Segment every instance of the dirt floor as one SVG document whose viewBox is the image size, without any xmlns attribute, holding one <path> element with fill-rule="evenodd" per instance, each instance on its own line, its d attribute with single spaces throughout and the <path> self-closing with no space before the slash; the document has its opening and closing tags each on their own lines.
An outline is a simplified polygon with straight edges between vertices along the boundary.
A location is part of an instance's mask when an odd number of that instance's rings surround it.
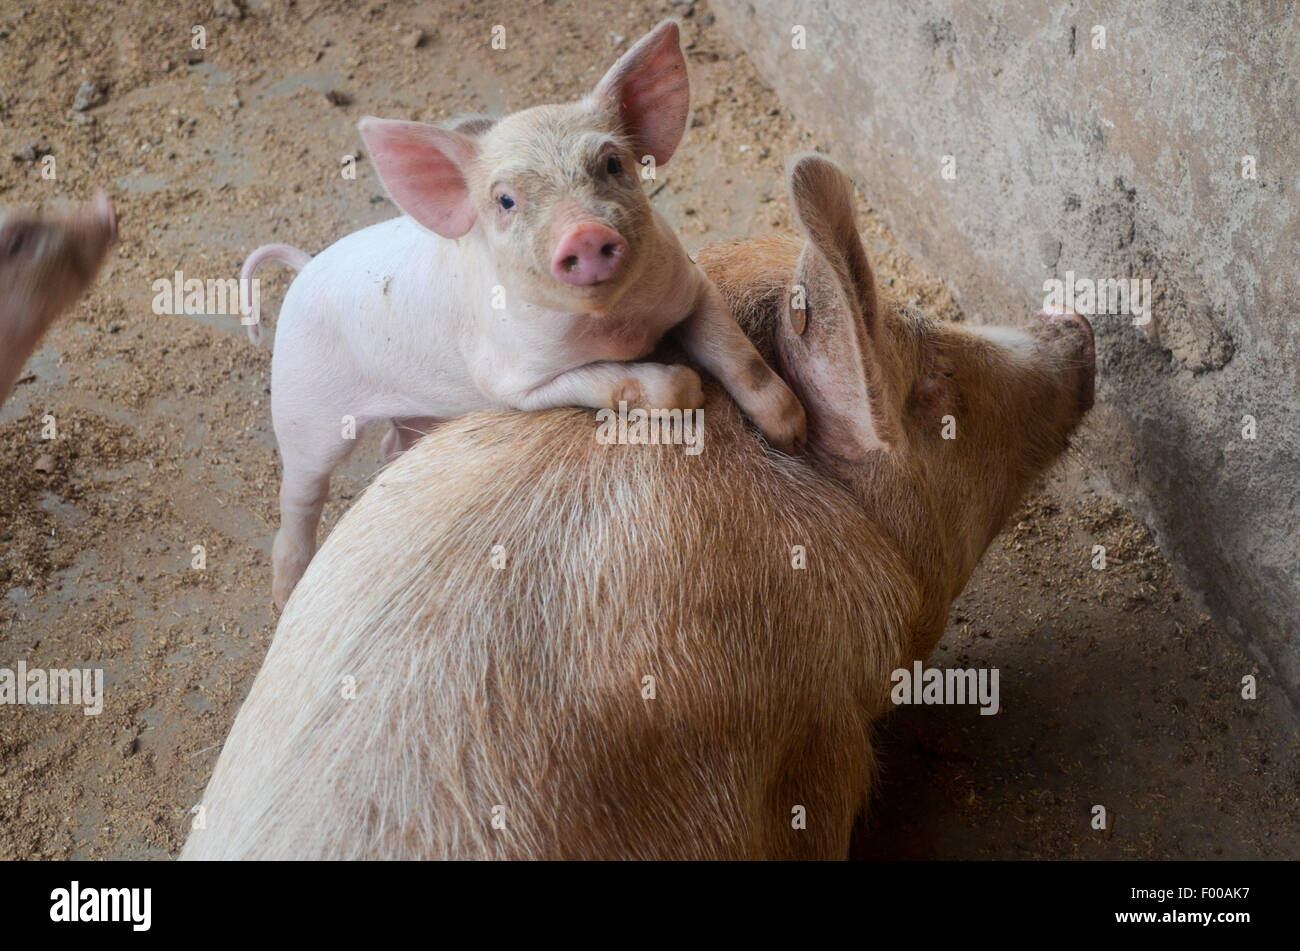
<svg viewBox="0 0 1300 951">
<path fill-rule="evenodd" d="M 123 241 L 91 293 L 53 332 L 0 416 L 0 667 L 103 667 L 108 701 L 98 718 L 62 706 L 0 708 L 0 858 L 165 858 L 175 855 L 229 727 L 273 634 L 269 560 L 279 470 L 269 413 L 269 348 L 253 348 L 235 318 L 154 315 L 152 282 L 182 269 L 187 277 L 230 278 L 253 246 L 279 239 L 315 252 L 355 229 L 396 214 L 364 159 L 354 181 L 340 175 L 341 157 L 361 151 L 354 123 L 365 113 L 432 121 L 468 111 L 500 111 L 580 95 L 629 43 L 669 12 L 683 18 L 695 102 L 688 140 L 662 174 L 653 199 L 692 250 L 716 239 L 790 227 L 780 174 L 786 155 L 819 143 L 775 98 L 709 12 L 708 3 L 468 3 L 224 2 L 7 0 L 0 12 L 0 204 L 29 206 L 106 187 L 118 205 Z M 1100 490 L 1102 474 L 1078 456 L 1068 458 L 1006 528 L 956 607 L 933 664 L 1000 668 L 1002 713 L 982 718 L 974 707 L 904 707 L 883 725 L 884 772 L 872 815 L 854 844 L 860 858 L 1300 858 L 1300 719 L 1277 693 L 1243 701 L 1239 680 L 1257 669 L 1173 576 L 1145 528 Z M 948 320 L 962 317 L 939 281 L 919 271 L 864 203 L 861 224 L 884 290 Z M 330 526 L 380 465 L 377 437 L 358 447 L 326 512 Z M 52 148 L 58 179 L 43 180 L 40 163 L 9 157 L 33 145 Z M 83 80 L 102 85 L 107 99 L 84 113 L 71 108 Z M 273 316 L 289 278 L 268 268 L 262 300 Z M 1096 803 L 1113 819 L 1106 833 L 1089 826 Z M 506 26 L 507 49 L 490 49 L 492 25 Z M 206 27 L 206 50 L 190 49 L 193 25 Z M 206 570 L 192 569 L 193 545 L 206 546 Z M 58 439 L 40 438 L 45 415 L 55 417 Z M 1107 546 L 1106 569 L 1091 567 L 1095 544 Z"/>
</svg>

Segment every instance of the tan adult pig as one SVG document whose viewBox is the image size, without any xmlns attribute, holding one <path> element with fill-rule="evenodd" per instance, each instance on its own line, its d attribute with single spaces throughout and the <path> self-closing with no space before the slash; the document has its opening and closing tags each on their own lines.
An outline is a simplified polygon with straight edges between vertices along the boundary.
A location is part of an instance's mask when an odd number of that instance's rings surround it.
<svg viewBox="0 0 1300 951">
<path fill-rule="evenodd" d="M 1075 315 L 1039 318 L 1029 330 L 989 330 L 935 322 L 880 300 L 853 218 L 849 181 L 826 158 L 808 155 L 789 168 L 791 198 L 805 241 L 771 238 L 720 247 L 700 256 L 755 341 L 791 381 L 809 412 L 809 457 L 798 460 L 765 450 L 719 387 L 706 387 L 707 437 L 698 456 L 673 446 L 600 446 L 590 412 L 475 415 L 447 425 L 381 474 L 324 545 L 290 604 L 202 799 L 206 828 L 190 834 L 185 858 L 753 859 L 846 857 L 854 818 L 866 807 L 873 780 L 872 721 L 889 707 L 890 671 L 927 656 L 941 634 L 948 608 L 1026 487 L 1058 457 L 1093 398 L 1092 330 Z M 957 439 L 943 439 L 946 416 L 955 418 Z"/>
<path fill-rule="evenodd" d="M 686 124 L 690 94 L 677 24 L 667 20 L 625 54 L 581 103 L 533 107 L 466 133 L 412 122 L 365 119 L 359 127 L 381 178 L 405 216 L 356 232 L 313 259 L 282 245 L 257 250 L 243 267 L 247 278 L 264 259 L 280 259 L 303 268 L 287 295 L 280 315 L 272 367 L 272 416 L 284 466 L 280 527 L 273 548 L 275 602 L 282 607 L 315 551 L 318 524 L 332 472 L 355 445 L 355 436 L 373 423 L 394 423 L 384 447 L 390 457 L 408 447 L 411 435 L 464 412 L 497 408 L 533 410 L 564 406 L 691 409 L 701 405 L 701 382 L 694 370 L 645 360 L 670 329 L 699 366 L 719 379 L 774 445 L 789 450 L 804 438 L 804 411 L 787 386 L 770 370 L 732 318 L 726 304 L 646 198 L 639 173 L 645 156 L 664 166 L 677 148 Z"/>
</svg>

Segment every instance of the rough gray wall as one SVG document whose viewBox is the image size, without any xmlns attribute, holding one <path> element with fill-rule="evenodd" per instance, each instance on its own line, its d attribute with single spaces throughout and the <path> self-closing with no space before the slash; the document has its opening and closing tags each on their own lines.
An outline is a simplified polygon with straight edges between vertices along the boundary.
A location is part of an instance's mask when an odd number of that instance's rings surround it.
<svg viewBox="0 0 1300 951">
<path fill-rule="evenodd" d="M 1083 446 L 1095 469 L 1150 522 L 1165 549 L 1217 617 L 1300 698 L 1300 301 L 1297 250 L 1300 243 L 1300 18 L 1293 3 L 1199 3 L 1192 0 L 1081 3 L 840 0 L 712 0 L 719 16 L 788 106 L 841 162 L 911 250 L 946 280 L 969 317 L 982 321 L 1023 320 L 1043 306 L 1045 277 L 1150 278 L 1154 297 L 1153 319 L 1141 328 L 1128 316 L 1097 316 L 1098 406 Z M 1257 419 L 1258 439 L 1241 436 L 1246 415 Z M 943 156 L 953 156 L 956 179 L 941 176 Z M 1093 49 L 1093 27 L 1105 27 L 1105 49 Z M 1253 156 L 1257 178 L 1243 178 L 1243 156 Z M 806 49 L 794 49 L 795 25 L 805 28 Z"/>
</svg>

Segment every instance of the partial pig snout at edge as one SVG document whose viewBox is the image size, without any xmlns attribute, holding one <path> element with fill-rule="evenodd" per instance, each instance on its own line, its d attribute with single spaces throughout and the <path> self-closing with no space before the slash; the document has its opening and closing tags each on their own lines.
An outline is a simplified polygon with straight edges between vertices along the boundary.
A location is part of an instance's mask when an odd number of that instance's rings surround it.
<svg viewBox="0 0 1300 951">
<path fill-rule="evenodd" d="M 560 282 L 576 286 L 586 286 L 606 281 L 616 276 L 622 268 L 627 252 L 627 242 L 620 234 L 605 225 L 593 222 L 577 226 L 564 235 L 558 245 L 551 264 L 553 274 Z"/>
<path fill-rule="evenodd" d="M 1080 349 L 1079 382 L 1079 407 L 1081 412 L 1085 412 L 1093 406 L 1095 395 L 1095 344 L 1094 333 L 1090 323 L 1086 318 L 1072 311 L 1048 312 L 1038 315 L 1048 324 L 1054 326 L 1066 333 L 1078 336 Z"/>
<path fill-rule="evenodd" d="M 66 221 L 66 230 L 61 230 L 69 241 L 69 247 L 80 269 L 91 275 L 97 270 L 108 248 L 118 241 L 118 224 L 116 212 L 111 199 L 102 191 L 97 191 L 93 197 L 79 205 Z"/>
<path fill-rule="evenodd" d="M 118 225 L 116 212 L 110 197 L 104 191 L 97 191 L 93 197 L 83 205 L 80 214 L 80 222 L 83 229 L 92 233 L 97 233 L 106 241 L 110 243 L 118 239 Z"/>
</svg>

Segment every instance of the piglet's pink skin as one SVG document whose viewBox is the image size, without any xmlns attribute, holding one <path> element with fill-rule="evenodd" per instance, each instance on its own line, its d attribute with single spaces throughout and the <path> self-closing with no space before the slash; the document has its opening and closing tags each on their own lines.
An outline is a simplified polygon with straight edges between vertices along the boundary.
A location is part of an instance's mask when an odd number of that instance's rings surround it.
<svg viewBox="0 0 1300 951">
<path fill-rule="evenodd" d="M 366 118 L 359 127 L 382 182 L 406 216 L 356 232 L 312 259 L 286 246 L 258 249 L 243 269 L 247 278 L 263 260 L 278 259 L 302 268 L 281 310 L 272 367 L 272 412 L 284 466 L 280 527 L 273 549 L 275 602 L 282 608 L 315 551 L 317 527 L 332 473 L 356 443 L 351 436 L 380 421 L 394 423 L 383 448 L 391 458 L 440 421 L 472 411 L 507 408 L 537 410 L 565 406 L 688 409 L 702 406 L 701 380 L 692 368 L 644 361 L 670 330 L 692 361 L 716 377 L 775 447 L 791 451 L 806 435 L 803 406 L 734 322 L 729 307 L 645 196 L 640 171 L 647 164 L 666 165 L 682 139 L 689 106 L 689 89 L 677 24 L 667 20 L 628 51 L 580 103 L 534 107 L 498 120 L 473 118 L 448 127 Z"/>
<path fill-rule="evenodd" d="M 7 400 L 26 362 L 56 318 L 78 298 L 94 279 L 110 247 L 117 240 L 117 221 L 113 206 L 106 194 L 99 192 L 91 199 L 70 210 L 40 216 L 16 212 L 0 213 L 0 407 Z"/>
</svg>

